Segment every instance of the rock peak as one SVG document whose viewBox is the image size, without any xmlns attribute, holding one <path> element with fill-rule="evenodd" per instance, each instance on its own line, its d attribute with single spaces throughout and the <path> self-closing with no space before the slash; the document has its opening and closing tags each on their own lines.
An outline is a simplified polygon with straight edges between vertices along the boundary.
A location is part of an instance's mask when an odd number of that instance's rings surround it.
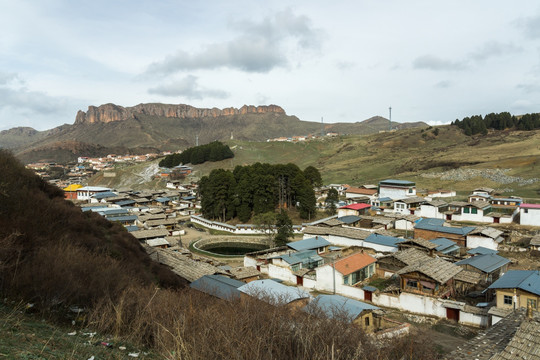
<svg viewBox="0 0 540 360">
<path fill-rule="evenodd" d="M 196 108 L 190 105 L 178 104 L 179 105 L 155 103 L 141 104 L 131 107 L 124 107 L 109 103 L 97 107 L 93 106 L 89 106 L 86 112 L 79 110 L 76 116 L 75 124 L 109 123 L 109 122 L 126 120 L 132 118 L 137 114 L 141 114 L 175 118 L 191 118 L 216 117 L 237 115 L 273 113 L 286 115 L 285 111 L 280 106 L 274 105 L 263 105 L 259 106 L 249 105 L 245 105 L 238 109 L 233 107 L 221 109 L 215 108 L 210 109 L 204 108 Z"/>
</svg>

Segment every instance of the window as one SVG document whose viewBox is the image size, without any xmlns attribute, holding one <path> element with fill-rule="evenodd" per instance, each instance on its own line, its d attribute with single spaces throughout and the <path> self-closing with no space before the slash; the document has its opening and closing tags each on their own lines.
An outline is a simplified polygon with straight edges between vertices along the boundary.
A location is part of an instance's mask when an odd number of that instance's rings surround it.
<svg viewBox="0 0 540 360">
<path fill-rule="evenodd" d="M 529 306 L 533 309 L 537 309 L 537 300 L 535 299 L 527 299 L 527 309 Z"/>
<path fill-rule="evenodd" d="M 300 264 L 294 264 L 291 268 L 292 271 L 296 271 L 300 270 Z"/>
<path fill-rule="evenodd" d="M 349 285 L 349 276 L 347 275 L 343 277 L 344 281 L 345 286 L 346 285 Z"/>
<path fill-rule="evenodd" d="M 513 304 L 512 297 L 513 296 L 505 295 L 504 294 L 504 298 L 503 301 L 505 305 L 511 305 Z"/>
<path fill-rule="evenodd" d="M 413 193 L 413 188 L 409 188 L 408 191 L 408 193 Z"/>
<path fill-rule="evenodd" d="M 528 209 L 524 209 L 524 213 L 528 213 Z"/>
<path fill-rule="evenodd" d="M 477 208 L 471 208 L 471 214 L 477 214 L 478 210 L 477 212 Z"/>
<path fill-rule="evenodd" d="M 406 286 L 408 288 L 418 289 L 418 282 L 415 280 L 413 280 L 407 279 Z"/>
<path fill-rule="evenodd" d="M 464 207 L 463 209 L 463 213 L 467 213 L 468 215 L 469 212 L 469 208 L 468 207 Z"/>
<path fill-rule="evenodd" d="M 365 326 L 369 326 L 370 325 L 370 321 L 369 317 L 365 317 Z"/>
</svg>

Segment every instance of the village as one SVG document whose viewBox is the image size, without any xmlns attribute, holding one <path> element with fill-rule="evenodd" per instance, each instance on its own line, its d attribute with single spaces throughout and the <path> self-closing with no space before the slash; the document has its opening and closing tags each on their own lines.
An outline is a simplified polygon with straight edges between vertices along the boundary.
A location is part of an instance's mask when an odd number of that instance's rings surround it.
<svg viewBox="0 0 540 360">
<path fill-rule="evenodd" d="M 328 316 L 344 315 L 367 332 L 379 337 L 400 336 L 409 332 L 409 323 L 387 316 L 388 312 L 402 312 L 410 315 L 443 320 L 486 331 L 511 326 L 508 336 L 513 339 L 526 319 L 525 310 L 537 311 L 540 298 L 540 268 L 536 260 L 540 254 L 540 204 L 525 202 L 520 197 L 499 195 L 493 188 L 473 188 L 465 200 L 455 201 L 456 193 L 450 190 L 431 191 L 418 189 L 413 181 L 388 179 L 356 187 L 343 184 L 332 184 L 316 189 L 318 206 L 324 210 L 327 193 L 334 188 L 340 196 L 336 215 L 292 226 L 295 236 L 286 246 L 275 247 L 269 239 L 275 230 L 255 224 L 229 224 L 208 220 L 201 216 L 197 182 L 171 179 L 171 171 L 178 171 L 187 176 L 193 169 L 180 164 L 177 169 L 163 169 L 156 174 L 166 183 L 165 189 L 148 191 L 118 190 L 102 187 L 71 184 L 63 188 L 66 199 L 73 201 L 85 212 L 91 211 L 122 225 L 138 240 L 153 259 L 168 266 L 177 274 L 190 282 L 192 288 L 225 300 L 254 297 L 272 304 L 290 307 L 291 311 L 322 311 Z M 223 255 L 212 251 L 217 245 L 245 247 L 258 250 L 239 255 Z"/>
</svg>

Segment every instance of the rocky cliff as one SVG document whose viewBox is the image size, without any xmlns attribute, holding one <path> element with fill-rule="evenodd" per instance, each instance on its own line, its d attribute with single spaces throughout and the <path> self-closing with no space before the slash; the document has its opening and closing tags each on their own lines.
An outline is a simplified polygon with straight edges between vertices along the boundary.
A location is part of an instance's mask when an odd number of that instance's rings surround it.
<svg viewBox="0 0 540 360">
<path fill-rule="evenodd" d="M 210 109 L 198 108 L 188 105 L 181 104 L 175 105 L 169 104 L 152 103 L 148 104 L 141 104 L 131 107 L 124 107 L 113 104 L 105 104 L 98 107 L 93 106 L 89 106 L 87 112 L 79 111 L 76 116 L 75 125 L 80 124 L 107 123 L 115 121 L 120 121 L 134 118 L 138 114 L 157 116 L 172 118 L 214 118 L 224 116 L 251 114 L 261 114 L 272 113 L 285 115 L 285 111 L 280 107 L 276 105 L 261 106 L 245 105 L 238 109 L 233 107 L 221 109 L 215 108 Z"/>
</svg>

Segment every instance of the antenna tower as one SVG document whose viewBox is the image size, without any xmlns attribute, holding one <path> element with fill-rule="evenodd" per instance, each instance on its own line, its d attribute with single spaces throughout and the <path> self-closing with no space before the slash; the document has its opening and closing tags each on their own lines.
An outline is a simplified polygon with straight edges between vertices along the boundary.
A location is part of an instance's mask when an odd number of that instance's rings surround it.
<svg viewBox="0 0 540 360">
<path fill-rule="evenodd" d="M 391 132 L 392 128 L 392 123 L 391 125 L 392 120 L 391 119 L 392 108 L 390 105 L 389 110 L 389 129 Z"/>
</svg>

